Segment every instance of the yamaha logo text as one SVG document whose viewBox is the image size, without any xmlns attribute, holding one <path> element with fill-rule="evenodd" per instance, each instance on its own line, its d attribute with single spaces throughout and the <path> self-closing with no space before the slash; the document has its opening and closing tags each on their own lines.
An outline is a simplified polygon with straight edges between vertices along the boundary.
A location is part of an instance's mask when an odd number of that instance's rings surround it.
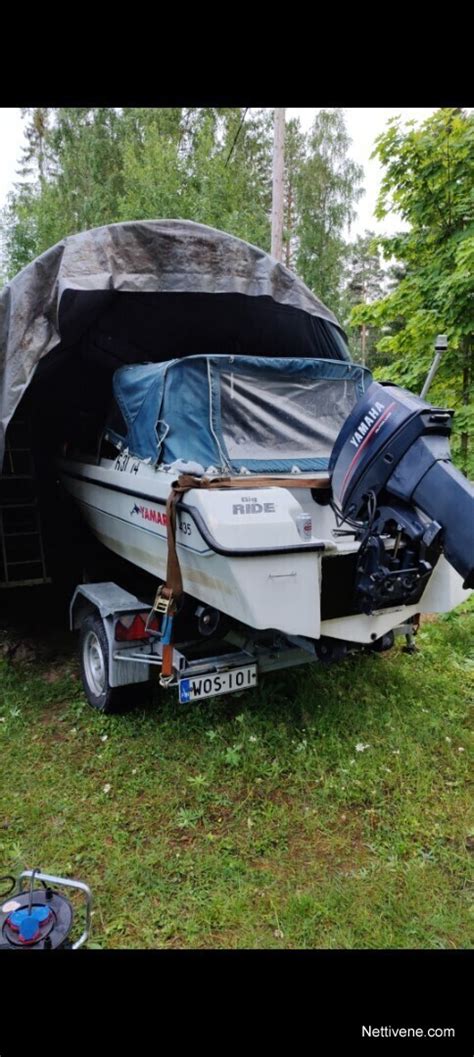
<svg viewBox="0 0 474 1057">
<path fill-rule="evenodd" d="M 367 433 L 374 423 L 385 409 L 385 405 L 377 401 L 369 410 L 359 424 L 350 441 L 350 444 L 357 448 L 358 448 Z"/>
</svg>

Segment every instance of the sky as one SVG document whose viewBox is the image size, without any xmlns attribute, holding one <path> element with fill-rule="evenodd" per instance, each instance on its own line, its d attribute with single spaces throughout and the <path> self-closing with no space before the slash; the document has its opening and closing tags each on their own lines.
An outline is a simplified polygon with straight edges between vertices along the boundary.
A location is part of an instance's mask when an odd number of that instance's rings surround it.
<svg viewBox="0 0 474 1057">
<path fill-rule="evenodd" d="M 383 170 L 376 159 L 370 159 L 376 137 L 385 129 L 388 119 L 400 114 L 404 121 L 413 119 L 418 122 L 425 120 L 436 108 L 428 108 L 344 108 L 347 128 L 352 141 L 350 152 L 353 159 L 363 166 L 365 193 L 358 204 L 358 216 L 351 228 L 350 236 L 354 237 L 369 228 L 379 234 L 392 234 L 403 226 L 399 218 L 394 214 L 379 222 L 375 221 L 373 215 Z M 21 113 L 19 108 L 0 108 L 0 208 L 4 205 L 6 197 L 16 178 L 15 172 L 23 140 Z M 304 131 L 310 127 L 318 108 L 287 108 L 286 118 L 299 117 Z"/>
</svg>

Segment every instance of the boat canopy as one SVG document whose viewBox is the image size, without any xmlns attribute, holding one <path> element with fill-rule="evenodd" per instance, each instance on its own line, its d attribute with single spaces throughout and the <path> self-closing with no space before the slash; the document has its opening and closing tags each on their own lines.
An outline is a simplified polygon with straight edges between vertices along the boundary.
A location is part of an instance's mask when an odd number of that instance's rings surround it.
<svg viewBox="0 0 474 1057">
<path fill-rule="evenodd" d="M 34 433 L 41 436 L 41 450 L 51 450 L 66 438 L 81 437 L 86 424 L 91 437 L 102 427 L 110 403 L 112 373 L 123 364 L 166 361 L 195 354 L 273 355 L 351 360 L 343 331 L 331 311 L 292 272 L 261 249 L 221 231 L 191 221 L 175 220 L 145 220 L 113 224 L 68 236 L 25 267 L 0 292 L 0 468 L 5 430 L 25 392 L 35 421 Z"/>
<path fill-rule="evenodd" d="M 158 464 L 167 465 L 183 461 L 197 463 L 203 472 L 295 472 L 327 469 L 332 447 L 344 421 L 371 381 L 371 372 L 359 365 L 327 359 L 197 355 L 160 364 L 148 364 L 123 367 L 115 372 L 113 380 L 114 403 L 105 432 L 106 439 L 132 456 Z"/>
</svg>

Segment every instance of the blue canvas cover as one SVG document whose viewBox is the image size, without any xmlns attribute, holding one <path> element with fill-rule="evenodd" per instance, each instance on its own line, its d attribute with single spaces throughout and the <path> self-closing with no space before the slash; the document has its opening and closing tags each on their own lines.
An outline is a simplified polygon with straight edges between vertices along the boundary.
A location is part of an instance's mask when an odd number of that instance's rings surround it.
<svg viewBox="0 0 474 1057">
<path fill-rule="evenodd" d="M 114 397 L 124 423 L 120 428 L 112 418 L 105 435 L 114 444 L 132 455 L 157 465 L 182 460 L 198 462 L 205 471 L 211 467 L 220 472 L 277 472 L 326 470 L 333 444 L 344 421 L 371 381 L 370 372 L 359 365 L 334 360 L 232 356 L 199 356 L 164 363 L 126 366 L 115 372 L 113 383 Z"/>
</svg>

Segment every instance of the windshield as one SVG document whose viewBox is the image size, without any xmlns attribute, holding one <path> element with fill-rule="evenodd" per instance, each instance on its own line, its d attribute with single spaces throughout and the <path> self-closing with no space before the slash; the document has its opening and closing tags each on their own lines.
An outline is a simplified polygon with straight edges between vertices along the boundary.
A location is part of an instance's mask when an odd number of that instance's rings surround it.
<svg viewBox="0 0 474 1057">
<path fill-rule="evenodd" d="M 304 371 L 297 376 L 276 375 L 275 370 L 243 373 L 231 371 L 221 373 L 221 419 L 223 439 L 230 459 L 288 459 L 328 457 L 342 425 L 357 400 L 356 382 L 348 379 L 324 379 L 305 376 Z"/>
</svg>

